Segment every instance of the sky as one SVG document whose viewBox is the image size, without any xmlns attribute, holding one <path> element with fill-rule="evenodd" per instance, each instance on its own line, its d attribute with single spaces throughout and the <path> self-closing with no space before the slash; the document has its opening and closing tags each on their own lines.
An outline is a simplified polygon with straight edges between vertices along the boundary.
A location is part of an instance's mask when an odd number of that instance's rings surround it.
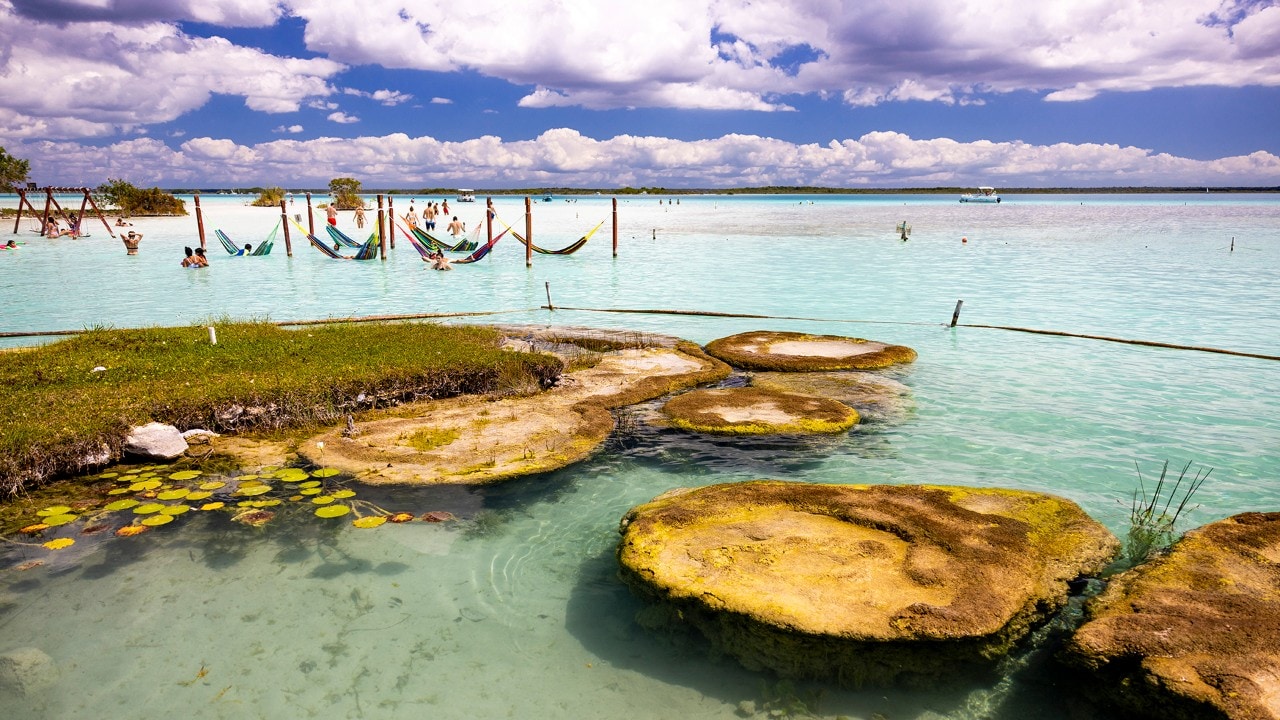
<svg viewBox="0 0 1280 720">
<path fill-rule="evenodd" d="M 0 0 L 0 147 L 31 162 L 31 179 L 41 185 L 95 186 L 112 177 L 148 187 L 326 187 L 334 177 L 355 177 L 367 188 L 715 188 L 785 186 L 876 188 L 994 185 L 998 187 L 1280 186 L 1280 0 L 520 0 Z"/>
</svg>

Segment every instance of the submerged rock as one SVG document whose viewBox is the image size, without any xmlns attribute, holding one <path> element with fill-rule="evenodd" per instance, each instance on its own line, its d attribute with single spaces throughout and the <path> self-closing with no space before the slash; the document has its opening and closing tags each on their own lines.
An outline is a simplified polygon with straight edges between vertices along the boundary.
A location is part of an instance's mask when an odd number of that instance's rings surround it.
<svg viewBox="0 0 1280 720">
<path fill-rule="evenodd" d="M 750 669 L 766 668 L 788 677 L 832 678 L 846 683 L 911 681 L 987 665 L 1067 601 L 1067 581 L 1101 570 L 1117 552 L 1119 541 L 1070 500 L 1026 491 L 932 486 L 820 485 L 769 480 L 673 491 L 629 511 L 622 521 L 617 553 L 622 580 L 655 607 L 645 614 L 650 624 L 664 620 L 690 624 Z"/>
<path fill-rule="evenodd" d="M 20 697 L 30 696 L 43 690 L 54 684 L 58 677 L 58 670 L 52 658 L 42 650 L 32 647 L 22 647 L 0 654 L 0 691 L 6 691 Z"/>
<path fill-rule="evenodd" d="M 123 450 L 125 454 L 147 459 L 173 460 L 187 451 L 188 445 L 181 432 L 174 426 L 156 422 L 152 422 L 145 425 L 133 428 L 124 443 Z"/>
<path fill-rule="evenodd" d="M 1133 715 L 1163 718 L 1280 718 L 1280 513 L 1243 513 L 1188 533 L 1166 556 L 1119 575 L 1089 607 L 1089 619 L 1067 643 L 1062 659 L 1103 679 L 1085 686 Z"/>
<path fill-rule="evenodd" d="M 758 388 L 828 397 L 850 406 L 857 410 L 862 417 L 862 422 L 900 423 L 906 420 L 912 408 L 910 388 L 897 380 L 873 372 L 844 371 L 795 373 L 779 372 L 766 372 L 756 373 L 751 376 L 751 385 Z"/>
<path fill-rule="evenodd" d="M 662 410 L 674 427 L 695 432 L 737 435 L 750 435 L 796 433 L 834 433 L 846 430 L 859 422 L 857 411 L 837 401 L 810 395 L 757 388 L 721 388 L 696 390 L 677 395 L 665 404 Z"/>
<path fill-rule="evenodd" d="M 820 371 L 876 369 L 915 361 L 917 353 L 908 347 L 851 337 L 768 331 L 752 331 L 714 340 L 706 345 L 705 352 L 736 367 L 760 371 Z"/>
</svg>

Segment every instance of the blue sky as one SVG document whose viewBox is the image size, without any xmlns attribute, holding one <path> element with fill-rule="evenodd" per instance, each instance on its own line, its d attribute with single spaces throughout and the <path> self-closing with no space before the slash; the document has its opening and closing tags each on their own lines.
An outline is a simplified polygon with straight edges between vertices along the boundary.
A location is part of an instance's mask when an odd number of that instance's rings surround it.
<svg viewBox="0 0 1280 720">
<path fill-rule="evenodd" d="M 1274 0 L 1168 0 L 1160 3 L 897 0 L 665 0 L 627 1 L 549 0 L 444 2 L 409 0 L 0 0 L 0 26 L 10 45 L 0 51 L 0 145 L 31 162 L 33 179 L 42 184 L 96 185 L 108 176 L 164 187 L 324 186 L 331 177 L 354 176 L 370 187 L 668 186 L 820 185 L 846 187 L 1200 185 L 1280 186 L 1280 8 Z"/>
</svg>

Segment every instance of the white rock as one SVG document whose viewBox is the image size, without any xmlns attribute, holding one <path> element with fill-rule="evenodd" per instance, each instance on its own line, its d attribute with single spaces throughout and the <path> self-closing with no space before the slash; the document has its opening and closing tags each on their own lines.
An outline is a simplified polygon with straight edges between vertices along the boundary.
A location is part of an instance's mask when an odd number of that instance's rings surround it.
<svg viewBox="0 0 1280 720">
<path fill-rule="evenodd" d="M 172 460 L 182 455 L 190 447 L 176 427 L 156 422 L 133 428 L 124 443 L 123 450 L 126 454 L 155 459 Z"/>
</svg>

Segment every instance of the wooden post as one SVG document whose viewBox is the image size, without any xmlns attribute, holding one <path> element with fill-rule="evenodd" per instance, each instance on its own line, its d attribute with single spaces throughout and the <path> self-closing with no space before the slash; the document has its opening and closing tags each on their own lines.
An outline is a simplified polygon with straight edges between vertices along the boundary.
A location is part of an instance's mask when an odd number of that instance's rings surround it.
<svg viewBox="0 0 1280 720">
<path fill-rule="evenodd" d="M 394 198 L 389 194 L 387 199 L 388 201 L 388 209 L 390 249 L 395 250 L 395 239 L 396 217 L 393 204 Z M 383 258 L 385 261 L 385 253 Z"/>
<path fill-rule="evenodd" d="M 84 195 L 81 207 L 77 216 L 76 225 L 78 235 L 83 233 L 84 215 L 85 210 L 88 203 L 89 195 L 89 190 L 86 188 L 82 188 Z"/>
<path fill-rule="evenodd" d="M 40 234 L 47 237 L 46 232 L 48 225 L 48 221 L 50 214 L 52 199 L 52 187 L 45 187 L 46 197 L 46 201 L 44 211 L 42 217 L 42 224 Z"/>
<path fill-rule="evenodd" d="M 1230 252 L 1234 252 L 1234 237 L 1233 235 L 1231 239 Z M 16 224 L 15 227 L 15 232 L 17 232 L 16 228 Z"/>
<path fill-rule="evenodd" d="M 194 193 L 194 205 L 197 222 L 200 245 L 202 249 L 206 248 L 206 239 L 199 193 Z"/>
<path fill-rule="evenodd" d="M 487 245 L 491 246 L 493 239 L 493 220 L 496 213 L 494 210 L 491 197 L 486 197 L 486 215 L 487 237 Z"/>
<path fill-rule="evenodd" d="M 25 189 L 16 188 L 19 195 L 19 205 L 14 227 L 13 233 L 16 234 L 19 232 L 21 216 L 24 205 L 29 204 L 26 198 Z"/>
<path fill-rule="evenodd" d="M 67 222 L 70 227 L 71 224 L 70 217 L 57 201 L 57 200 L 52 197 L 52 193 L 51 191 L 49 198 L 60 216 Z M 49 189 L 52 191 L 52 188 Z"/>
<path fill-rule="evenodd" d="M 292 257 L 289 223 L 290 221 L 287 214 L 286 201 L 283 197 L 280 202 L 280 207 L 282 216 L 281 220 L 286 248 L 287 256 Z"/>
<path fill-rule="evenodd" d="M 532 263 L 532 248 L 533 242 L 531 208 L 530 199 L 527 195 L 525 198 L 525 206 L 526 212 L 525 216 L 526 234 L 526 267 L 531 267 Z"/>
<path fill-rule="evenodd" d="M 377 195 L 378 209 L 378 222 L 377 229 L 379 241 L 379 248 L 381 259 L 385 261 L 386 257 L 385 228 L 384 197 L 381 193 Z"/>
<path fill-rule="evenodd" d="M 307 209 L 308 223 L 308 231 L 310 235 L 315 236 L 314 217 L 310 190 L 305 193 Z"/>
<path fill-rule="evenodd" d="M 612 255 L 616 258 L 618 254 L 618 222 L 617 201 L 615 196 L 612 200 Z"/>
<path fill-rule="evenodd" d="M 86 190 L 86 196 L 88 199 L 90 207 L 94 209 L 95 213 L 106 229 L 112 238 L 116 237 L 112 228 L 105 216 L 90 195 Z"/>
<path fill-rule="evenodd" d="M 956 327 L 963 302 L 963 299 L 957 301 L 953 314 L 950 325 L 952 328 Z"/>
<path fill-rule="evenodd" d="M 550 311 L 554 311 L 554 309 L 551 298 L 550 294 L 549 285 L 549 280 L 545 284 L 546 289 L 547 301 L 547 309 Z"/>
</svg>

